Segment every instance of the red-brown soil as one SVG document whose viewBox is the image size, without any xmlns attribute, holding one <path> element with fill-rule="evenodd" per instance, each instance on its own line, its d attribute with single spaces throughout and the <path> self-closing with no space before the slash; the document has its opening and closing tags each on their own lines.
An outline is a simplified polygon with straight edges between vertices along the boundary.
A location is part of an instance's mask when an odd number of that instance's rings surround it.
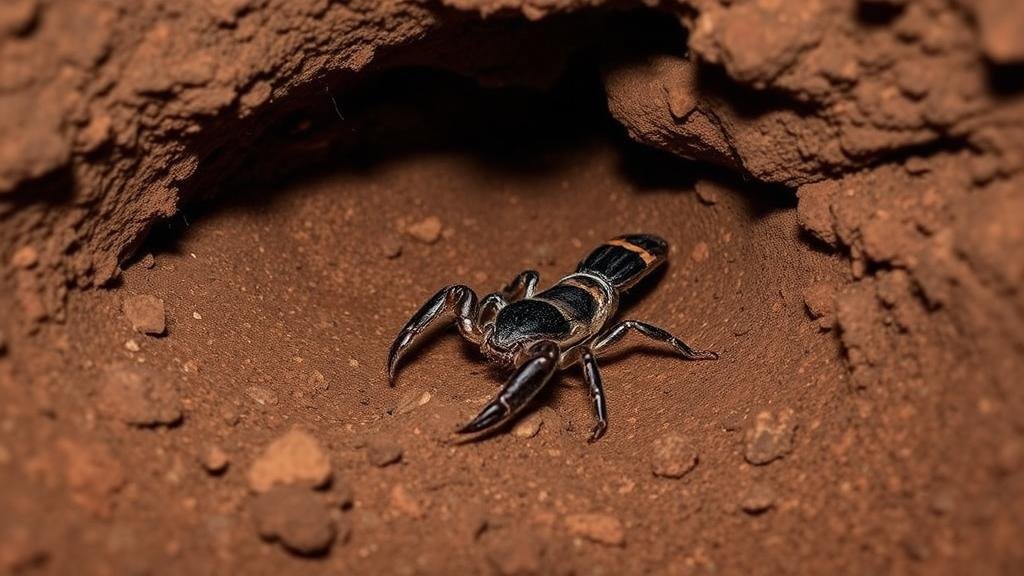
<svg viewBox="0 0 1024 576">
<path fill-rule="evenodd" d="M 1012 2 L 681 2 L 660 7 L 668 19 L 608 12 L 601 2 L 478 1 L 361 3 L 225 1 L 175 10 L 156 0 L 129 11 L 125 2 L 20 0 L 0 9 L 0 284 L 0 571 L 16 573 L 176 574 L 180 573 L 539 574 L 1016 573 L 1024 561 L 1024 301 L 1024 122 L 1019 74 L 1024 52 L 1011 24 L 1024 18 Z M 618 316 L 648 320 L 722 356 L 718 361 L 684 362 L 640 340 L 602 360 L 611 416 L 606 438 L 587 444 L 593 414 L 579 373 L 564 372 L 515 426 L 477 442 L 460 442 L 451 433 L 495 393 L 503 377 L 451 328 L 432 331 L 404 363 L 394 388 L 382 376 L 384 354 L 401 324 L 438 287 L 459 281 L 487 294 L 526 268 L 537 268 L 546 287 L 607 237 L 637 231 L 659 233 L 673 245 L 668 267 L 636 289 Z"/>
</svg>

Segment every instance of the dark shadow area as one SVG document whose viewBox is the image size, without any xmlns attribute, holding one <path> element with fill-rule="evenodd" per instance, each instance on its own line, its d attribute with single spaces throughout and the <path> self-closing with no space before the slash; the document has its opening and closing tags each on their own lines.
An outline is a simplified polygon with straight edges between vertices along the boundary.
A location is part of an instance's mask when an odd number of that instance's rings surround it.
<svg viewBox="0 0 1024 576">
<path fill-rule="evenodd" d="M 609 113 L 599 67 L 614 53 L 631 57 L 661 53 L 686 54 L 686 33 L 674 17 L 651 11 L 619 12 L 608 18 L 592 44 L 572 55 L 563 74 L 549 87 L 485 87 L 473 79 L 450 71 L 419 67 L 397 68 L 346 80 L 343 88 L 333 89 L 326 85 L 295 101 L 283 103 L 243 156 L 226 153 L 224 146 L 214 147 L 203 157 L 204 173 L 214 170 L 232 174 L 218 187 L 210 180 L 207 194 L 192 199 L 174 216 L 155 225 L 147 241 L 148 252 L 175 252 L 177 240 L 190 226 L 215 212 L 270 210 L 295 181 L 314 180 L 342 172 L 370 176 L 396 163 L 422 155 L 450 155 L 462 157 L 504 180 L 529 183 L 569 169 L 578 151 L 612 143 L 620 159 L 619 170 L 638 192 L 671 190 L 691 194 L 696 180 L 711 179 L 749 190 L 746 198 L 755 216 L 796 207 L 796 199 L 791 189 L 742 180 L 727 170 L 678 157 L 634 142 Z M 653 277 L 635 291 L 641 295 L 657 282 Z M 772 95 L 751 93 L 761 100 Z"/>
</svg>

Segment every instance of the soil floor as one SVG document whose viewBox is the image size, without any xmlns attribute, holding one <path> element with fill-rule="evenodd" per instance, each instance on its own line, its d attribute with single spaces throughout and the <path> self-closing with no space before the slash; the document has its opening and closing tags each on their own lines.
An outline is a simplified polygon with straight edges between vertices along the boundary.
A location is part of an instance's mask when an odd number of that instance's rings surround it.
<svg viewBox="0 0 1024 576">
<path fill-rule="evenodd" d="M 10 567 L 54 573 L 628 574 L 896 572 L 943 563 L 907 522 L 918 504 L 874 468 L 864 469 L 851 429 L 873 429 L 874 415 L 851 388 L 836 335 L 809 316 L 805 294 L 850 281 L 847 259 L 820 249 L 800 232 L 792 193 L 739 182 L 604 136 L 560 146 L 536 145 L 504 160 L 452 147 L 366 159 L 278 186 L 237 186 L 220 199 L 164 224 L 113 289 L 71 293 L 66 321 L 14 342 L 0 369 L 9 402 L 0 411 L 1 557 Z M 496 393 L 503 378 L 453 328 L 433 330 L 404 362 L 394 388 L 381 374 L 386 350 L 403 322 L 440 286 L 463 282 L 485 295 L 528 267 L 540 271 L 542 288 L 570 272 L 589 250 L 614 235 L 640 231 L 662 234 L 673 246 L 667 270 L 638 288 L 618 315 L 661 325 L 692 345 L 720 352 L 718 361 L 685 362 L 639 338 L 602 360 L 611 425 L 602 441 L 587 443 L 593 413 L 578 371 L 564 372 L 515 427 L 475 442 L 458 442 L 452 433 Z M 139 294 L 162 299 L 167 324 L 163 336 L 135 331 L 125 312 Z M 949 495 L 936 494 L 926 517 L 940 517 Z"/>
</svg>

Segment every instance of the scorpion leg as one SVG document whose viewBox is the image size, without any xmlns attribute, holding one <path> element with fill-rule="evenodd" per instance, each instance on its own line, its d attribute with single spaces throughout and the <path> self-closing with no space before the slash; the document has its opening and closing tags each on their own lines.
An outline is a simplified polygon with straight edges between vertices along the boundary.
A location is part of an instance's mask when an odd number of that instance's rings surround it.
<svg viewBox="0 0 1024 576">
<path fill-rule="evenodd" d="M 398 362 L 403 353 L 423 330 L 446 311 L 451 310 L 455 312 L 457 325 L 462 336 L 471 341 L 477 343 L 481 342 L 482 334 L 477 324 L 478 312 L 478 303 L 476 294 L 469 288 L 463 285 L 454 285 L 442 289 L 429 300 L 415 313 L 395 339 L 389 351 L 387 363 L 387 376 L 389 384 L 393 381 Z"/>
<path fill-rule="evenodd" d="M 506 422 L 522 410 L 550 379 L 558 367 L 559 349 L 556 343 L 545 339 L 530 347 L 528 359 L 518 368 L 499 393 L 473 420 L 458 430 L 457 433 L 476 433 L 492 428 Z"/>
<path fill-rule="evenodd" d="M 627 320 L 616 325 L 594 339 L 592 349 L 595 353 L 604 351 L 623 339 L 631 330 L 635 330 L 648 338 L 669 344 L 686 360 L 703 360 L 718 359 L 718 354 L 712 351 L 696 350 L 663 329 L 650 324 L 634 320 Z"/>
<path fill-rule="evenodd" d="M 539 273 L 534 270 L 528 270 L 522 272 L 518 275 L 506 286 L 502 290 L 502 295 L 510 302 L 532 297 L 539 281 Z"/>
<path fill-rule="evenodd" d="M 500 310 L 509 304 L 508 300 L 500 293 L 495 292 L 487 295 L 481 300 L 479 309 L 478 320 L 478 324 L 482 329 L 494 322 L 494 319 Z"/>
<path fill-rule="evenodd" d="M 592 430 L 589 442 L 593 442 L 601 438 L 607 429 L 608 421 L 606 402 L 603 386 L 603 382 L 595 356 L 590 347 L 583 347 L 580 357 L 585 380 L 589 388 L 596 416 L 596 423 Z"/>
</svg>

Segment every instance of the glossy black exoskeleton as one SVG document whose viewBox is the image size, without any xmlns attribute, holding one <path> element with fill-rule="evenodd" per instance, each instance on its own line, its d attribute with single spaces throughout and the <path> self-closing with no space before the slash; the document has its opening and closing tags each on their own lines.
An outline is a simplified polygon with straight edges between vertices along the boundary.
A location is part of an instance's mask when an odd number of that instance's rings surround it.
<svg viewBox="0 0 1024 576">
<path fill-rule="evenodd" d="M 440 290 L 411 319 L 401 331 L 390 349 L 386 369 L 389 382 L 393 381 L 399 359 L 418 334 L 446 311 L 453 311 L 461 335 L 479 345 L 483 354 L 495 364 L 514 369 L 513 374 L 496 397 L 470 422 L 457 431 L 461 433 L 474 433 L 492 429 L 510 420 L 544 387 L 556 370 L 580 363 L 593 401 L 597 422 L 592 431 L 591 441 L 599 439 L 607 429 L 608 419 L 601 375 L 595 358 L 621 340 L 630 330 L 670 346 L 685 360 L 717 359 L 717 353 L 695 350 L 660 327 L 634 320 L 626 320 L 604 329 L 617 310 L 620 295 L 667 260 L 668 243 L 660 237 L 647 234 L 632 234 L 614 238 L 595 249 L 581 262 L 574 273 L 564 277 L 549 289 L 534 294 L 540 276 L 534 271 L 523 272 L 500 292 L 489 294 L 481 302 L 471 289 L 463 285 L 453 285 Z"/>
</svg>

